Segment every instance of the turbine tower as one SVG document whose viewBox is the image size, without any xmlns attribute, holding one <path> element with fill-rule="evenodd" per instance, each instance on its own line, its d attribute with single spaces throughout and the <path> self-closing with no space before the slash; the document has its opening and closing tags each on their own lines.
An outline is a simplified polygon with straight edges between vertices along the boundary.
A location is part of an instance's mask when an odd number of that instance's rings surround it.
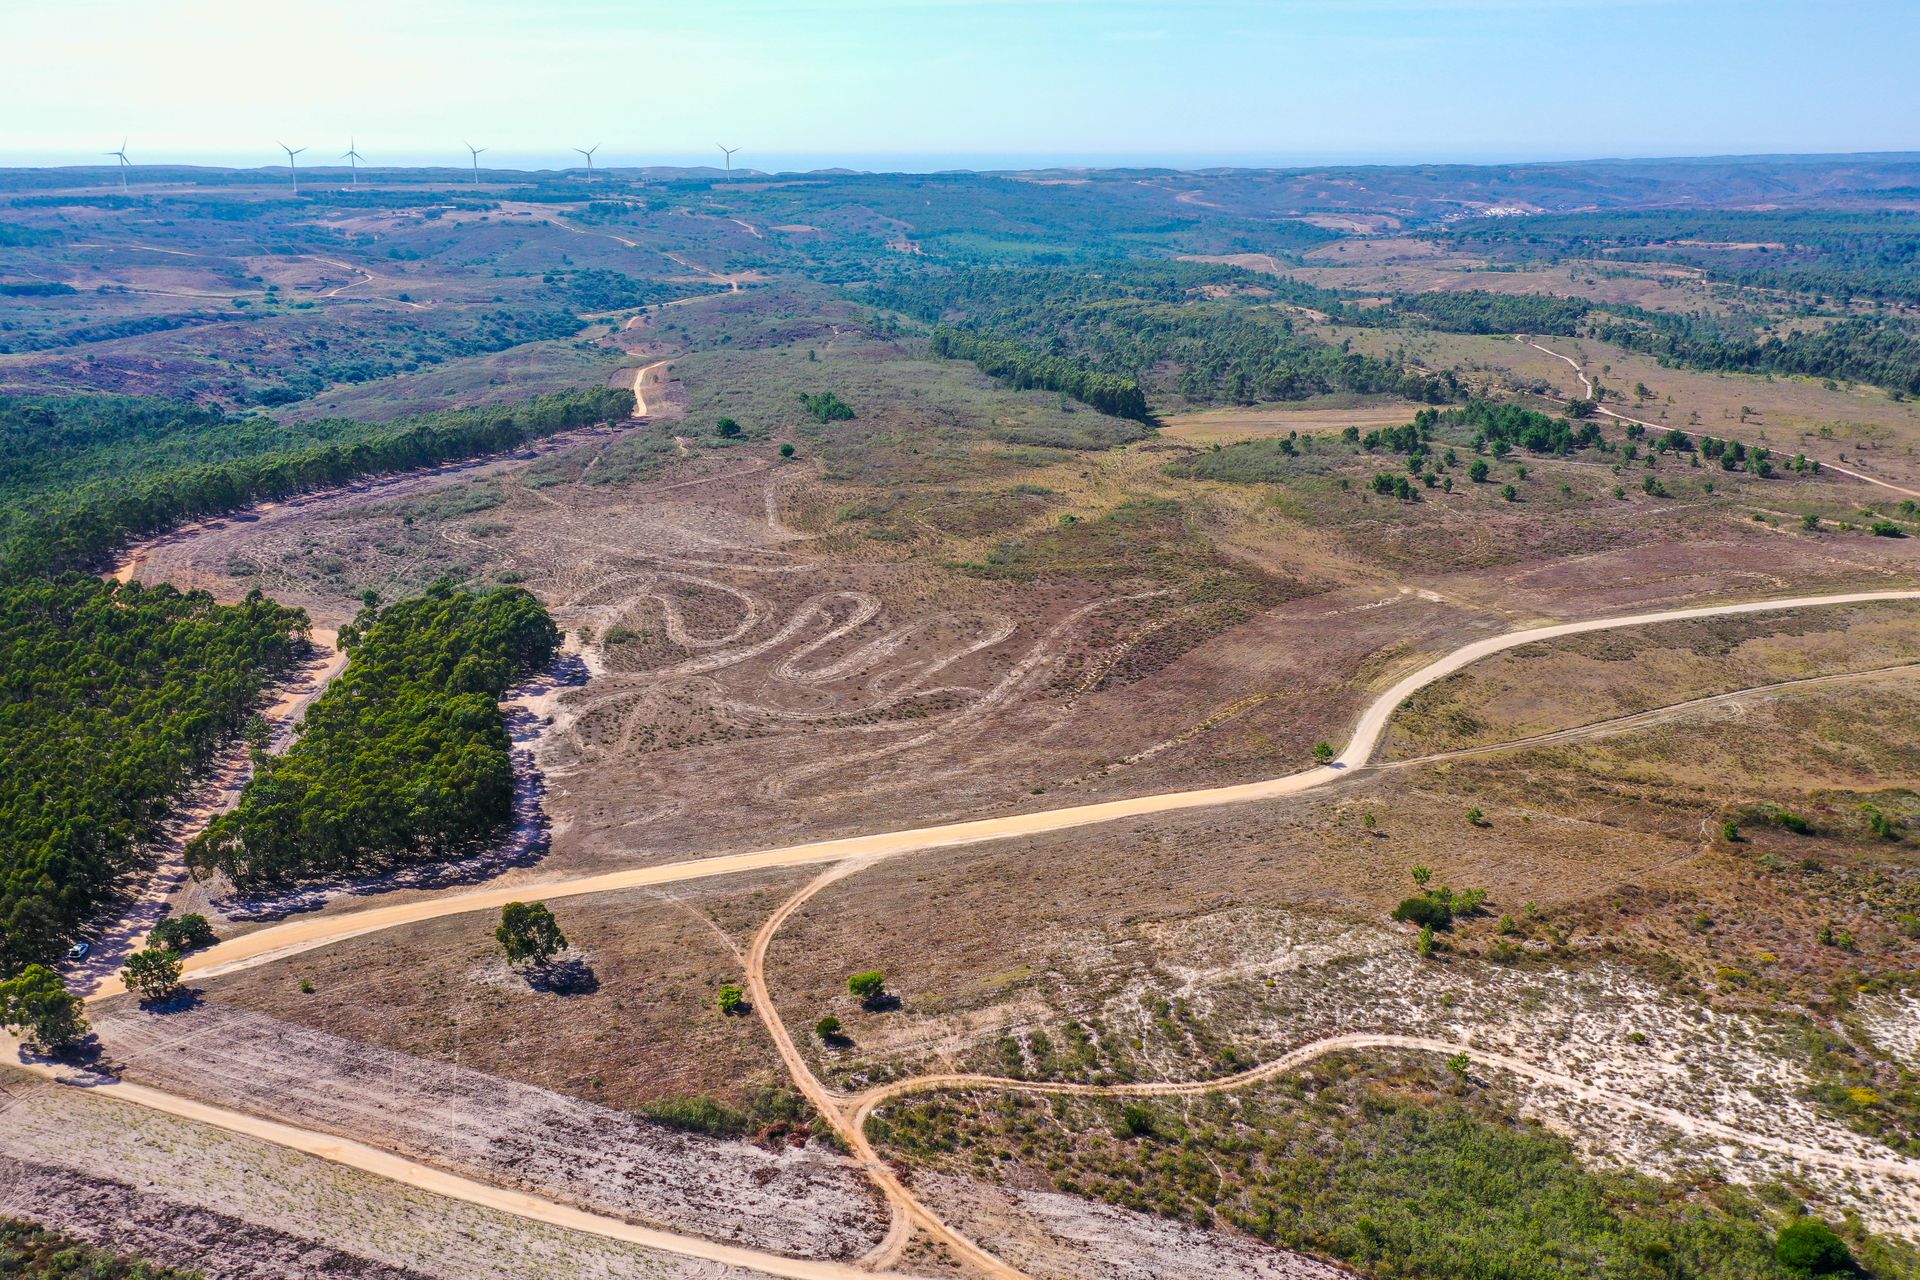
<svg viewBox="0 0 1920 1280">
<path fill-rule="evenodd" d="M 600 144 L 596 144 L 591 148 L 572 148 L 578 153 L 585 157 L 587 164 L 587 184 L 591 185 L 593 178 L 593 157 Z"/>
<path fill-rule="evenodd" d="M 474 185 L 479 185 L 479 177 L 477 159 L 488 148 L 475 148 L 469 143 L 464 143 L 471 154 L 473 178 Z"/>
<path fill-rule="evenodd" d="M 122 148 L 104 154 L 108 156 L 117 158 L 119 172 L 122 180 L 123 194 L 128 192 L 128 181 L 127 170 L 131 165 L 126 153 L 127 140 L 123 139 Z"/>
<path fill-rule="evenodd" d="M 294 158 L 308 148 L 291 148 L 282 143 L 278 143 L 287 154 L 289 163 L 289 168 L 293 191 L 297 196 L 298 190 L 297 170 Z"/>
<path fill-rule="evenodd" d="M 357 151 L 357 143 L 351 136 L 349 151 L 339 157 L 349 159 L 352 176 L 352 186 L 357 189 L 357 164 L 365 159 Z"/>
<path fill-rule="evenodd" d="M 731 157 L 741 149 L 740 147 L 728 148 L 721 144 L 716 144 L 717 148 L 723 151 L 725 158 L 727 180 L 731 182 Z"/>
</svg>

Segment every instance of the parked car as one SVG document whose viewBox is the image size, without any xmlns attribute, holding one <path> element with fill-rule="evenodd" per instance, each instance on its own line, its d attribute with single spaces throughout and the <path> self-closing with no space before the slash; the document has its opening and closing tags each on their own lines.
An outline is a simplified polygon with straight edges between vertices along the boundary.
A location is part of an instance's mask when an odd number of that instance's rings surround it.
<svg viewBox="0 0 1920 1280">
<path fill-rule="evenodd" d="M 66 953 L 66 959 L 71 962 L 78 962 L 86 959 L 91 950 L 91 945 L 86 942 L 75 942 Z"/>
</svg>

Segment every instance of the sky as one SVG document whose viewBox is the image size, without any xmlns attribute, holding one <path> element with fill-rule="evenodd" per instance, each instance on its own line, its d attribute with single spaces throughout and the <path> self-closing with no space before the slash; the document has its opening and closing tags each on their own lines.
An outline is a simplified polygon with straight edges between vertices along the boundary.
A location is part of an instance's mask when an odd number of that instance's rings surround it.
<svg viewBox="0 0 1920 1280">
<path fill-rule="evenodd" d="M 482 163 L 538 169 L 579 164 L 569 148 L 597 145 L 600 165 L 717 163 L 719 141 L 742 148 L 735 164 L 770 170 L 842 166 L 872 169 L 1001 168 L 1055 165 L 1514 162 L 1579 158 L 1920 150 L 1920 0 L 441 0 L 0 0 L 0 164 L 93 164 L 124 139 L 134 162 L 264 164 L 280 159 L 277 142 L 310 148 L 301 163 L 331 163 L 353 139 L 371 164 L 467 163 L 466 141 L 487 148 Z"/>
</svg>

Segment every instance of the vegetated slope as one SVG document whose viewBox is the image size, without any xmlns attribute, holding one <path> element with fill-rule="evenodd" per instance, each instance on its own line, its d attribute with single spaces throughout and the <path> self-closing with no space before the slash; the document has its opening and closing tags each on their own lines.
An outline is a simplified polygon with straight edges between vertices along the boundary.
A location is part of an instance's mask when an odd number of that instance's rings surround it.
<svg viewBox="0 0 1920 1280">
<path fill-rule="evenodd" d="M 352 653 L 347 670 L 309 710 L 298 737 L 286 754 L 260 761 L 236 808 L 217 818 L 187 849 L 190 865 L 217 869 L 247 888 L 374 871 L 405 862 L 445 857 L 477 847 L 511 820 L 513 784 L 509 742 L 498 702 L 513 681 L 552 662 L 561 637 L 543 607 L 524 590 L 467 593 L 442 580 L 419 597 L 366 613 L 340 636 Z"/>
<path fill-rule="evenodd" d="M 1566 1139 L 1518 1121 L 1511 1101 L 1477 1077 L 1472 1062 L 1400 1064 L 1331 1059 L 1281 1084 L 1179 1102 L 1045 1098 L 975 1091 L 891 1104 L 871 1122 L 881 1148 L 930 1167 L 1080 1195 L 1205 1226 L 1221 1220 L 1271 1243 L 1337 1258 L 1370 1274 L 1449 1280 L 1699 1277 L 1703 1280 L 1789 1280 L 1799 1273 L 1776 1258 L 1773 1222 L 1761 1196 L 1707 1178 L 1684 1188 L 1629 1172 L 1589 1169 Z M 1912 1276 L 1917 1261 L 1909 1246 L 1848 1228 L 1870 1276 Z"/>
<path fill-rule="evenodd" d="M 154 837 L 168 801 L 251 714 L 270 675 L 290 665 L 306 616 L 253 594 L 239 606 L 218 606 L 207 596 L 71 576 L 0 586 L 0 974 L 55 955 L 75 927 L 103 902 L 141 844 Z"/>
<path fill-rule="evenodd" d="M 1319 340 L 1297 327 L 1295 310 L 1342 306 L 1339 294 L 1218 266 L 1138 260 L 1101 262 L 1080 268 L 988 268 L 920 274 L 873 291 L 872 301 L 933 322 L 945 321 L 997 340 L 1018 342 L 1036 349 L 1030 361 L 1053 356 L 1077 361 L 1090 372 L 1133 379 L 1150 392 L 1200 402 L 1250 403 L 1259 400 L 1292 400 L 1335 391 L 1395 392 L 1417 400 L 1444 401 L 1458 394 L 1450 375 L 1426 376 L 1402 361 L 1362 355 Z"/>
<path fill-rule="evenodd" d="M 1867 382 L 1903 394 L 1920 395 L 1920 327 L 1892 320 L 1860 318 L 1841 320 L 1818 330 L 1773 334 L 1706 315 L 1683 316 L 1633 311 L 1596 320 L 1591 326 L 1593 337 L 1654 355 L 1664 365 L 1753 374 L 1784 374 Z"/>
<path fill-rule="evenodd" d="M 1826 210 L 1719 211 L 1691 210 L 1627 211 L 1466 220 L 1431 233 L 1457 247 L 1505 261 L 1605 257 L 1620 261 L 1676 263 L 1701 269 L 1712 278 L 1736 285 L 1822 294 L 1842 299 L 1920 300 L 1920 225 L 1905 211 L 1845 212 Z"/>
<path fill-rule="evenodd" d="M 329 419 L 287 428 L 270 422 L 234 422 L 201 407 L 153 400 L 106 398 L 0 399 L 0 445 L 27 464 L 0 481 L 0 576 L 83 566 L 129 538 L 162 530 L 186 520 L 380 472 L 412 469 L 517 447 L 532 439 L 631 413 L 632 392 L 597 387 L 545 396 L 516 407 L 447 411 L 381 424 Z"/>
<path fill-rule="evenodd" d="M 200 1280 L 201 1272 L 163 1267 L 97 1247 L 84 1241 L 20 1220 L 0 1220 L 0 1275 L 26 1280 Z"/>
</svg>

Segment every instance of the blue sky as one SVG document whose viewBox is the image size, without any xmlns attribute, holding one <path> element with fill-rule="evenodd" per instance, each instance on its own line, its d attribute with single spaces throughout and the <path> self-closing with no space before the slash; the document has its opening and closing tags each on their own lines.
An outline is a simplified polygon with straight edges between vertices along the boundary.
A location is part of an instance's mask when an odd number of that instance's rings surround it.
<svg viewBox="0 0 1920 1280">
<path fill-rule="evenodd" d="M 565 148 L 599 142 L 601 164 L 679 163 L 716 156 L 714 141 L 744 147 L 737 163 L 771 167 L 985 167 L 1058 163 L 1288 163 L 1330 161 L 1485 161 L 1766 152 L 1920 150 L 1920 0 L 976 0 L 67 0 L 59 4 L 0 0 L 0 163 L 88 163 L 126 136 L 135 161 L 267 163 L 278 139 L 310 147 L 309 162 L 338 155 L 352 134 L 372 163 L 464 162 L 463 139 L 491 148 L 485 161 L 547 168 L 578 161 Z"/>
</svg>

